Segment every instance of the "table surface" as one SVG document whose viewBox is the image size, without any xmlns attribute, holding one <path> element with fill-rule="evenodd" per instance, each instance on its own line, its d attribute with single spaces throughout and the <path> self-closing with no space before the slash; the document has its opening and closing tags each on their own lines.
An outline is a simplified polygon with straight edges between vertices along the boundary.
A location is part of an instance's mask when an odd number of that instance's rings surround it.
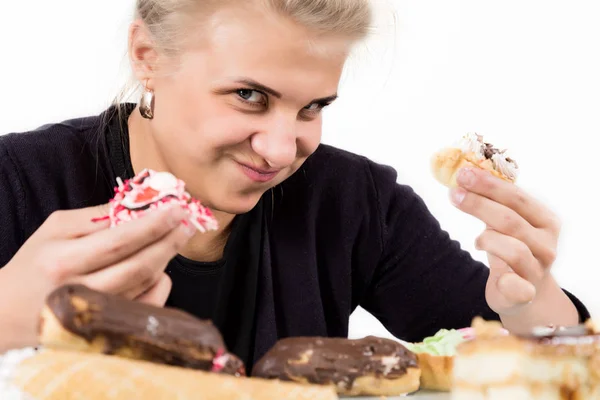
<svg viewBox="0 0 600 400">
<path fill-rule="evenodd" d="M 405 396 L 393 397 L 358 397 L 352 398 L 355 400 L 411 400 L 450 400 L 450 393 L 444 392 L 431 392 L 419 391 L 419 392 Z M 340 397 L 340 399 L 346 400 L 350 400 L 351 398 Z"/>
</svg>

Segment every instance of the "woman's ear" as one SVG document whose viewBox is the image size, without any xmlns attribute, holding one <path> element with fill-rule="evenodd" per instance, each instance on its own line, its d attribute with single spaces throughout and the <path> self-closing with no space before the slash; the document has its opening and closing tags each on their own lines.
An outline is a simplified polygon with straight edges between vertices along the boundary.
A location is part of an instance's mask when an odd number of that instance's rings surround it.
<svg viewBox="0 0 600 400">
<path fill-rule="evenodd" d="M 140 20 L 135 20 L 130 26 L 129 30 L 128 51 L 131 67 L 135 76 L 139 82 L 145 82 L 148 89 L 152 90 L 151 86 L 157 70 L 158 52 L 154 42 L 144 23 Z"/>
</svg>

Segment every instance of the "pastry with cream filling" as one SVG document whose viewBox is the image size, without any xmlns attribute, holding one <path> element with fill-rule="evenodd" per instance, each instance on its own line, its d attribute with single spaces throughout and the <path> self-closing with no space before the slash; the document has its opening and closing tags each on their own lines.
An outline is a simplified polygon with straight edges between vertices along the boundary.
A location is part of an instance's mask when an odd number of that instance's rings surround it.
<svg viewBox="0 0 600 400">
<path fill-rule="evenodd" d="M 431 167 L 435 179 L 444 185 L 451 188 L 457 186 L 456 178 L 458 173 L 462 168 L 470 166 L 480 168 L 488 171 L 497 177 L 509 182 L 514 183 L 518 176 L 519 168 L 516 162 L 511 158 L 506 155 L 506 150 L 499 150 L 492 145 L 483 141 L 482 135 L 472 134 L 467 134 L 454 146 L 443 149 L 434 154 L 431 160 Z"/>
<path fill-rule="evenodd" d="M 437 391 L 450 391 L 452 379 L 453 362 L 457 346 L 469 338 L 468 331 L 451 329 L 452 330 L 442 329 L 432 336 L 425 338 L 422 342 L 416 343 L 407 343 L 406 347 L 411 351 L 417 355 L 419 367 L 421 369 L 420 388 L 423 389 Z"/>
<path fill-rule="evenodd" d="M 499 323 L 477 321 L 475 339 L 460 344 L 454 362 L 452 400 L 584 400 L 600 399 L 600 332 L 590 324 L 566 328 L 539 328 L 527 335 L 521 336 L 500 334 Z"/>
<path fill-rule="evenodd" d="M 137 219 L 155 210 L 177 205 L 188 211 L 189 217 L 184 223 L 190 223 L 201 233 L 218 230 L 218 222 L 209 208 L 204 206 L 200 201 L 192 197 L 186 190 L 185 183 L 168 172 L 159 172 L 148 169 L 144 169 L 134 177 L 124 182 L 118 177 L 117 181 L 118 185 L 115 189 L 115 194 L 109 205 L 109 214 L 94 221 L 110 220 L 110 227 L 115 227 L 127 222 Z"/>
<path fill-rule="evenodd" d="M 307 384 L 334 385 L 338 394 L 346 396 L 395 396 L 417 391 L 419 387 L 420 370 L 416 356 L 400 343 L 392 340 L 370 336 L 365 338 L 355 340 L 340 338 L 298 337 L 282 339 L 253 367 L 252 375 L 260 378 L 290 381 Z"/>
</svg>

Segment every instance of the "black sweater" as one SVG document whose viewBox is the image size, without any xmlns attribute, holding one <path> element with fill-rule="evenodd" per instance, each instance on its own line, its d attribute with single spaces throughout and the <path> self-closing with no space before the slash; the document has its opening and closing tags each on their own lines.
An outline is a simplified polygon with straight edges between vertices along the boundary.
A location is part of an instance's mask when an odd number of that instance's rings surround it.
<svg viewBox="0 0 600 400">
<path fill-rule="evenodd" d="M 322 144 L 299 171 L 273 190 L 270 205 L 263 207 L 265 216 L 260 242 L 256 241 L 260 255 L 252 333 L 253 353 L 246 361 L 250 363 L 263 355 L 281 337 L 306 335 L 347 337 L 350 314 L 360 305 L 379 319 L 390 332 L 400 339 L 418 341 L 442 328 L 468 327 L 475 315 L 494 320 L 499 318 L 487 305 L 484 294 L 489 268 L 475 260 L 443 231 L 422 200 L 411 188 L 396 182 L 397 176 L 392 168 L 377 164 L 363 157 Z M 111 149 L 107 138 L 116 137 L 108 122 L 114 113 L 106 112 L 100 115 L 44 126 L 35 131 L 0 136 L 0 266 L 5 265 L 52 212 L 61 209 L 73 209 L 106 203 L 112 197 L 115 180 L 124 167 Z M 577 299 L 567 292 L 579 311 L 581 320 L 588 319 L 589 313 Z M 128 158 L 127 147 L 113 144 L 112 148 L 120 148 Z"/>
</svg>

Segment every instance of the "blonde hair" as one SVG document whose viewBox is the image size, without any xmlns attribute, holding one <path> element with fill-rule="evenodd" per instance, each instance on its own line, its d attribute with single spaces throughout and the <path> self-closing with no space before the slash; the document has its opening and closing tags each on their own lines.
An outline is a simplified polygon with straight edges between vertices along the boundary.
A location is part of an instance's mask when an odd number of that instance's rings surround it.
<svg viewBox="0 0 600 400">
<path fill-rule="evenodd" d="M 318 33 L 345 36 L 353 40 L 362 39 L 368 32 L 372 19 L 371 0 L 221 0 L 136 0 L 136 17 L 141 19 L 149 30 L 160 49 L 175 51 L 181 47 L 179 42 L 188 37 L 186 29 L 191 21 L 196 23 L 204 16 L 208 16 L 218 8 L 230 5 L 259 5 L 280 15 L 286 17 L 303 26 Z"/>
<path fill-rule="evenodd" d="M 190 40 L 189 28 L 201 25 L 205 17 L 222 7 L 230 5 L 258 5 L 297 24 L 304 27 L 318 35 L 330 35 L 347 38 L 351 42 L 356 42 L 365 38 L 369 33 L 373 17 L 373 11 L 369 0 L 182 0 L 136 0 L 135 11 L 135 17 L 143 22 L 152 37 L 157 50 L 168 56 L 177 55 L 187 44 L 186 40 Z M 141 85 L 133 79 L 123 89 L 114 102 L 118 103 L 132 95 L 140 93 Z"/>
</svg>

